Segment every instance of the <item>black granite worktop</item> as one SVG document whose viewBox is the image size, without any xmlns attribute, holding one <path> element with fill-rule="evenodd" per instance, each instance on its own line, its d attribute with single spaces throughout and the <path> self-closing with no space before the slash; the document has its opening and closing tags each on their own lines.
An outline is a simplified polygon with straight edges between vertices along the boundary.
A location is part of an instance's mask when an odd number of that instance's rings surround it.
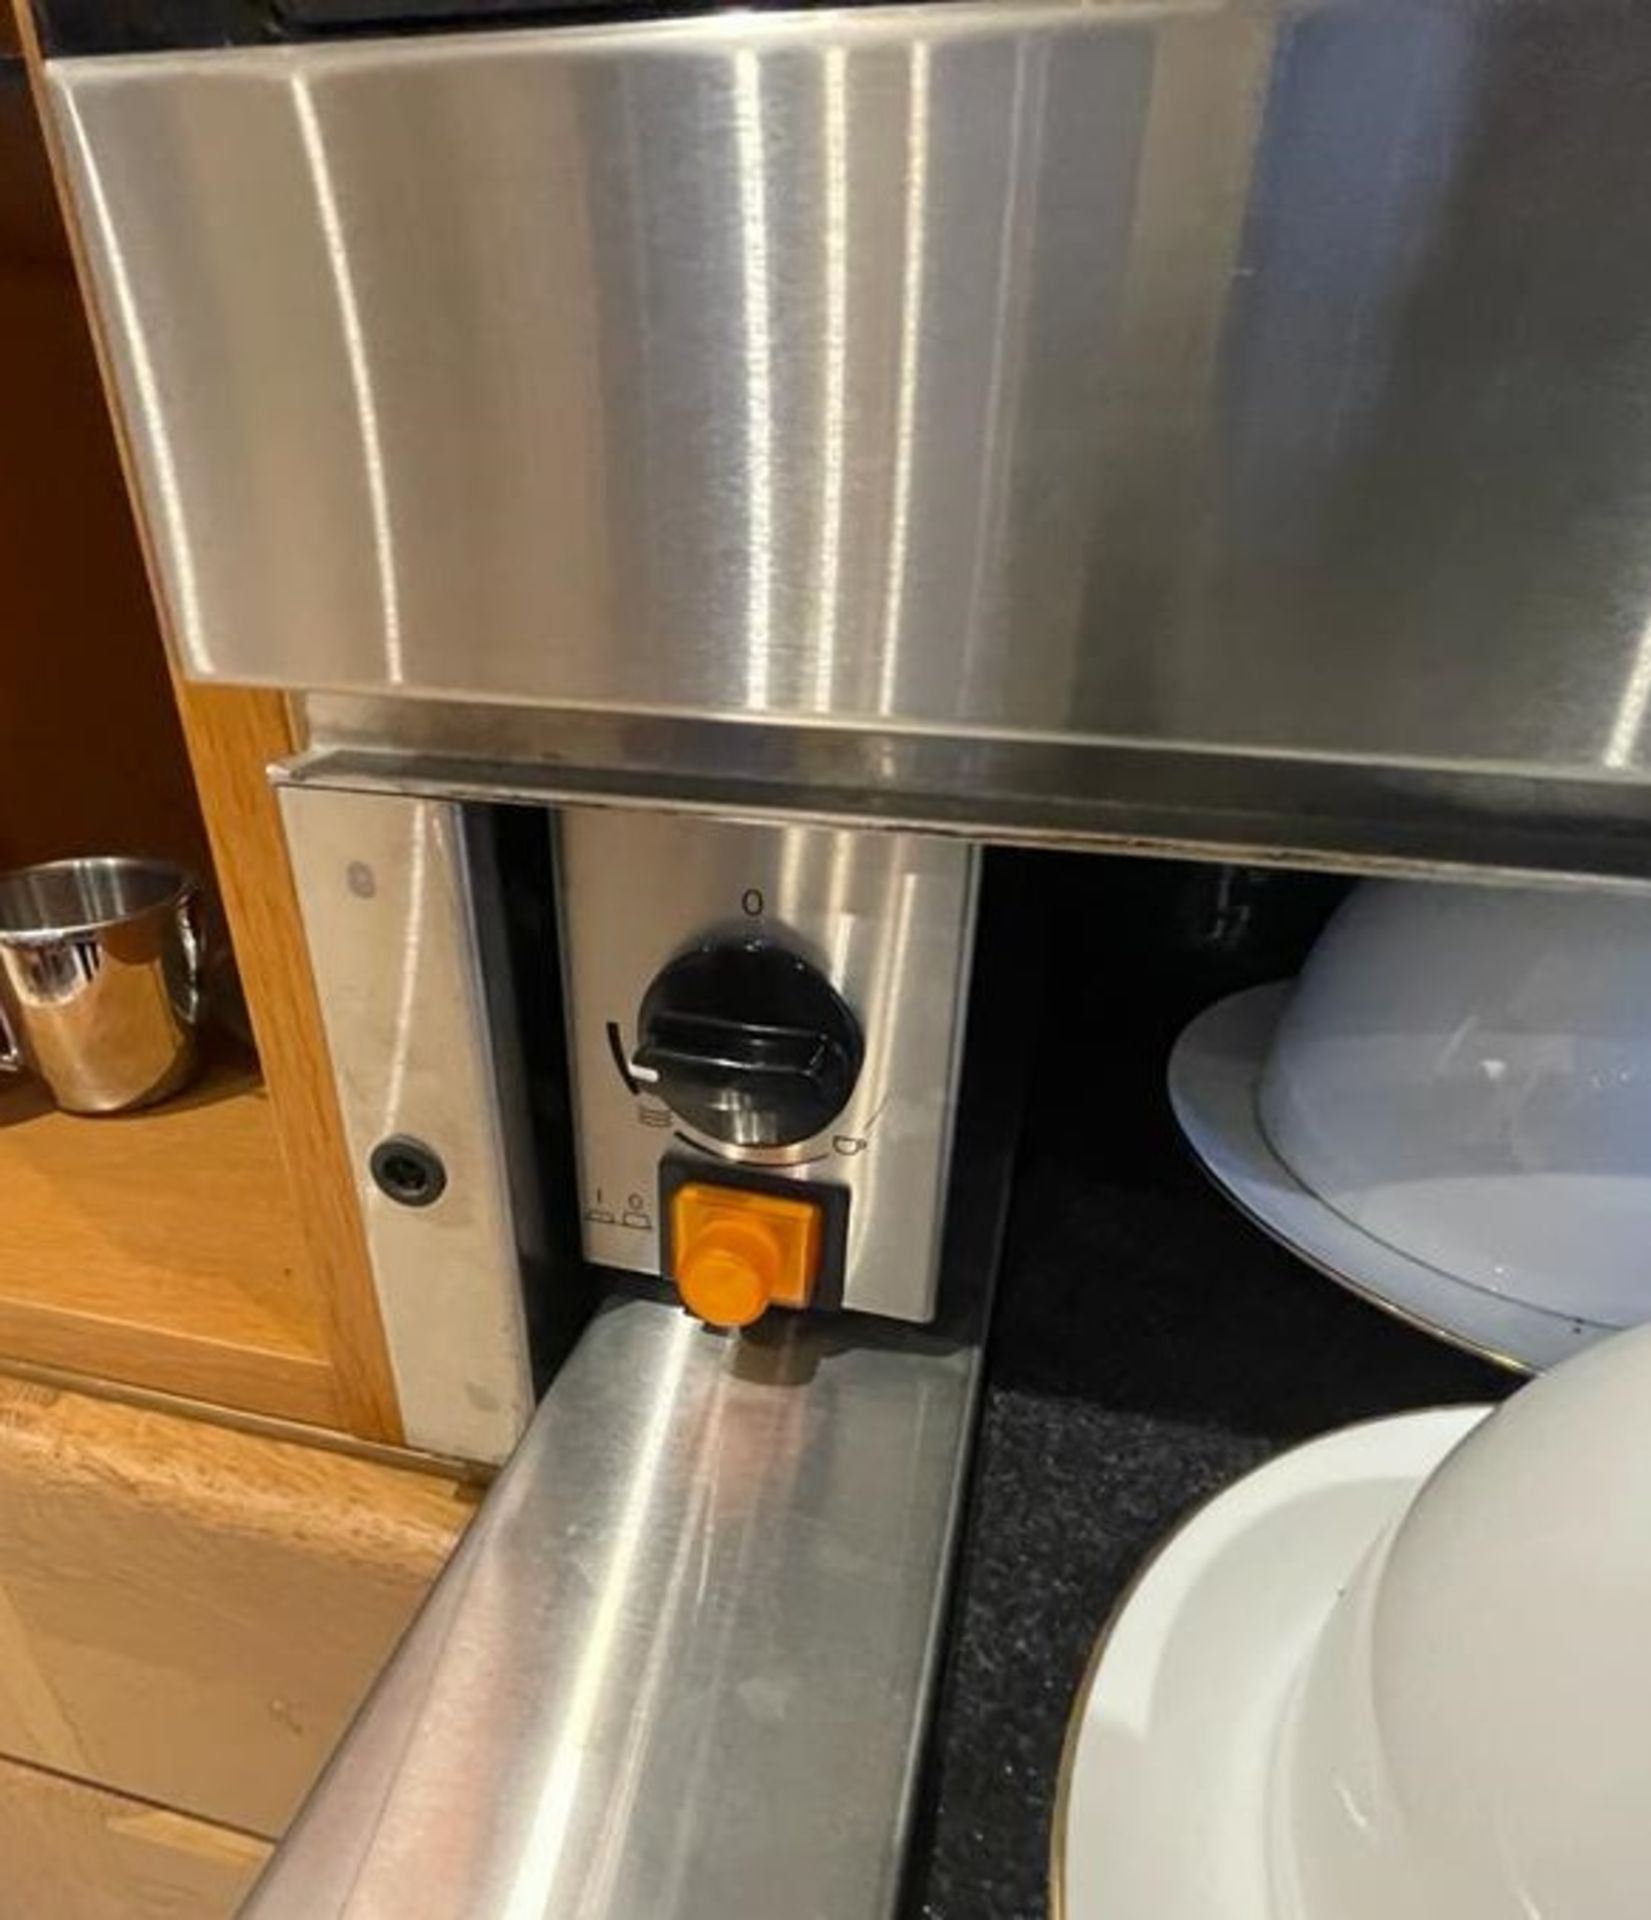
<svg viewBox="0 0 1651 1920">
<path fill-rule="evenodd" d="M 1162 1085 L 1172 1037 L 1199 1006 L 1294 959 L 1288 940 L 1215 936 L 1198 945 L 1166 923 L 1183 887 L 1175 874 L 1146 869 L 1118 907 L 1128 938 L 1107 929 L 1061 943 L 1046 1003 L 1050 1011 L 1029 1113 L 989 1354 L 988 1380 L 966 1537 L 908 1884 L 907 1915 L 925 1920 L 1035 1920 L 1046 1913 L 1050 1817 L 1065 1725 L 1097 1631 L 1143 1555 L 1188 1509 L 1280 1448 L 1330 1428 L 1393 1410 L 1504 1395 L 1513 1379 L 1385 1316 L 1306 1268 L 1241 1218 L 1201 1175 L 1181 1144 Z M 1296 932 L 1300 947 L 1334 899 L 1323 899 Z"/>
</svg>

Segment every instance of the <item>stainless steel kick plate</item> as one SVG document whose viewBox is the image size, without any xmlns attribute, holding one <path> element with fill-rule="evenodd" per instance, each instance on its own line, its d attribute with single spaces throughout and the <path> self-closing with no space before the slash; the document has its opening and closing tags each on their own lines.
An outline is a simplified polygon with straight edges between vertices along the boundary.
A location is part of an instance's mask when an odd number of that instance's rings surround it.
<svg viewBox="0 0 1651 1920">
<path fill-rule="evenodd" d="M 863 1344 L 844 1344 L 821 1317 L 787 1317 L 770 1341 L 722 1337 L 656 1300 L 618 1300 L 594 1320 L 550 1390 L 532 1429 L 244 1911 L 255 1920 L 324 1920 L 394 1914 L 408 1920 L 771 1920 L 883 1920 L 896 1899 L 965 1470 L 980 1365 L 976 1336 L 899 1327 Z"/>
</svg>

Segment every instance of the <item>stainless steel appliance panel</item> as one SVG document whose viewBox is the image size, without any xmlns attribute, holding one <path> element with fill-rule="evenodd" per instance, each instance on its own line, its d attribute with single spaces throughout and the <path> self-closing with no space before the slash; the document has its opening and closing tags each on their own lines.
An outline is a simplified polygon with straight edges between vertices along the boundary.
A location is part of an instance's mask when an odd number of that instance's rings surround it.
<svg viewBox="0 0 1651 1920">
<path fill-rule="evenodd" d="M 933 1315 L 972 945 L 978 850 L 966 842 L 909 834 L 744 824 L 640 810 L 573 807 L 554 815 L 584 1249 L 590 1259 L 612 1266 L 657 1274 L 661 1257 L 657 1194 L 660 1158 L 686 1150 L 713 1177 L 718 1167 L 754 1167 L 847 1188 L 850 1194 L 843 1305 L 914 1321 Z M 793 1147 L 727 1146 L 687 1128 L 647 1089 L 628 1086 L 615 1059 L 636 1053 L 638 1010 L 654 974 L 695 938 L 726 931 L 762 934 L 816 965 L 853 1009 L 865 1039 L 865 1058 L 847 1107 L 820 1135 Z"/>
<path fill-rule="evenodd" d="M 1112 0 L 961 2 L 51 62 L 50 83 L 183 667 L 196 676 L 614 708 L 1125 740 L 1361 759 L 1644 774 L 1651 680 L 1651 141 L 1651 7 L 1594 0 Z"/>
<path fill-rule="evenodd" d="M 281 806 L 406 1436 L 431 1451 L 489 1462 L 504 1460 L 528 1425 L 534 1407 L 519 1255 L 539 1237 L 534 1194 L 509 1178 L 525 1122 L 506 1063 L 495 1062 L 486 989 L 479 962 L 476 915 L 489 911 L 488 879 L 469 855 L 462 807 L 424 800 L 284 786 Z M 401 1205 L 376 1183 L 369 1169 L 376 1146 L 407 1137 L 435 1151 L 445 1171 L 445 1184 L 427 1204 Z"/>
</svg>

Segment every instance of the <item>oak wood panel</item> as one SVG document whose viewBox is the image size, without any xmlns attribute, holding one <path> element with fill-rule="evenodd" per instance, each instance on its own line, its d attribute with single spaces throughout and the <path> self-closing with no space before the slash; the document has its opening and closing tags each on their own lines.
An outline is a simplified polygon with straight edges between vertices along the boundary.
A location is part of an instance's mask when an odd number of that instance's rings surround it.
<svg viewBox="0 0 1651 1920">
<path fill-rule="evenodd" d="M 265 774 L 268 764 L 296 748 L 285 701 L 272 692 L 200 686 L 178 680 L 177 697 L 216 859 L 249 1012 L 271 1101 L 271 1114 L 306 1255 L 307 1268 L 327 1329 L 327 1344 L 346 1426 L 366 1437 L 394 1441 L 402 1437 L 398 1406 L 351 1169 L 276 799 Z"/>
<path fill-rule="evenodd" d="M 474 1510 L 475 1491 L 454 1480 L 0 1378 L 0 1753 L 269 1839 L 280 1835 Z"/>
<path fill-rule="evenodd" d="M 268 1842 L 27 1766 L 0 1760 L 0 1920 L 230 1920 L 272 1850 Z"/>
<path fill-rule="evenodd" d="M 281 1162 L 269 1100 L 252 1065 L 230 1056 L 211 1062 L 198 1084 L 162 1106 L 132 1116 L 91 1118 L 60 1113 L 32 1080 L 0 1080 L 0 1354 L 319 1424 L 341 1419 L 335 1376 Z"/>
<path fill-rule="evenodd" d="M 337 1424 L 321 1424 L 165 1389 L 44 1361 L 0 1353 L 0 1376 L 61 1392 L 89 1396 L 171 1416 L 212 1422 L 255 1437 L 276 1439 L 407 1470 L 438 1474 L 479 1489 L 491 1484 L 498 1467 L 407 1445 L 370 1440 L 350 1433 Z"/>
<path fill-rule="evenodd" d="M 354 1433 L 395 1443 L 403 1435 L 348 1155 L 332 1087 L 328 1055 L 276 804 L 265 777 L 268 763 L 291 752 L 295 743 L 284 700 L 269 691 L 195 687 L 177 680 L 173 691 L 265 1076 L 271 1095 L 271 1116 L 305 1253 L 305 1278 L 321 1307 L 342 1422 Z M 119 498 L 119 510 L 97 522 L 104 542 L 126 569 L 126 604 L 144 609 L 147 655 L 161 661 L 154 609 L 164 618 L 164 598 L 138 588 L 142 530 L 128 510 L 121 476 L 132 477 L 117 413 L 111 400 L 99 444 L 81 454 L 98 499 Z M 76 390 L 81 405 L 101 412 L 100 387 L 108 393 L 104 357 L 85 308 L 77 307 L 71 332 L 86 363 Z M 63 209 L 62 239 L 82 291 L 88 285 L 48 119 L 41 115 L 37 127 Z M 43 100 L 40 48 L 28 0 L 16 0 L 13 15 L 36 108 Z"/>
</svg>

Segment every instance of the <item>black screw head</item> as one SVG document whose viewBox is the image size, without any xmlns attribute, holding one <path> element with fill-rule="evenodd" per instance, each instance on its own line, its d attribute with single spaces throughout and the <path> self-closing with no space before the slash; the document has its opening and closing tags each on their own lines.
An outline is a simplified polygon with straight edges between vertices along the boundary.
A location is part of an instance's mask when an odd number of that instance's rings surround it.
<svg viewBox="0 0 1651 1920">
<path fill-rule="evenodd" d="M 439 1199 L 447 1184 L 447 1173 L 440 1156 L 424 1142 L 407 1135 L 393 1135 L 382 1140 L 373 1148 L 369 1161 L 369 1170 L 376 1185 L 390 1199 L 401 1205 L 414 1208 L 427 1207 Z"/>
</svg>

